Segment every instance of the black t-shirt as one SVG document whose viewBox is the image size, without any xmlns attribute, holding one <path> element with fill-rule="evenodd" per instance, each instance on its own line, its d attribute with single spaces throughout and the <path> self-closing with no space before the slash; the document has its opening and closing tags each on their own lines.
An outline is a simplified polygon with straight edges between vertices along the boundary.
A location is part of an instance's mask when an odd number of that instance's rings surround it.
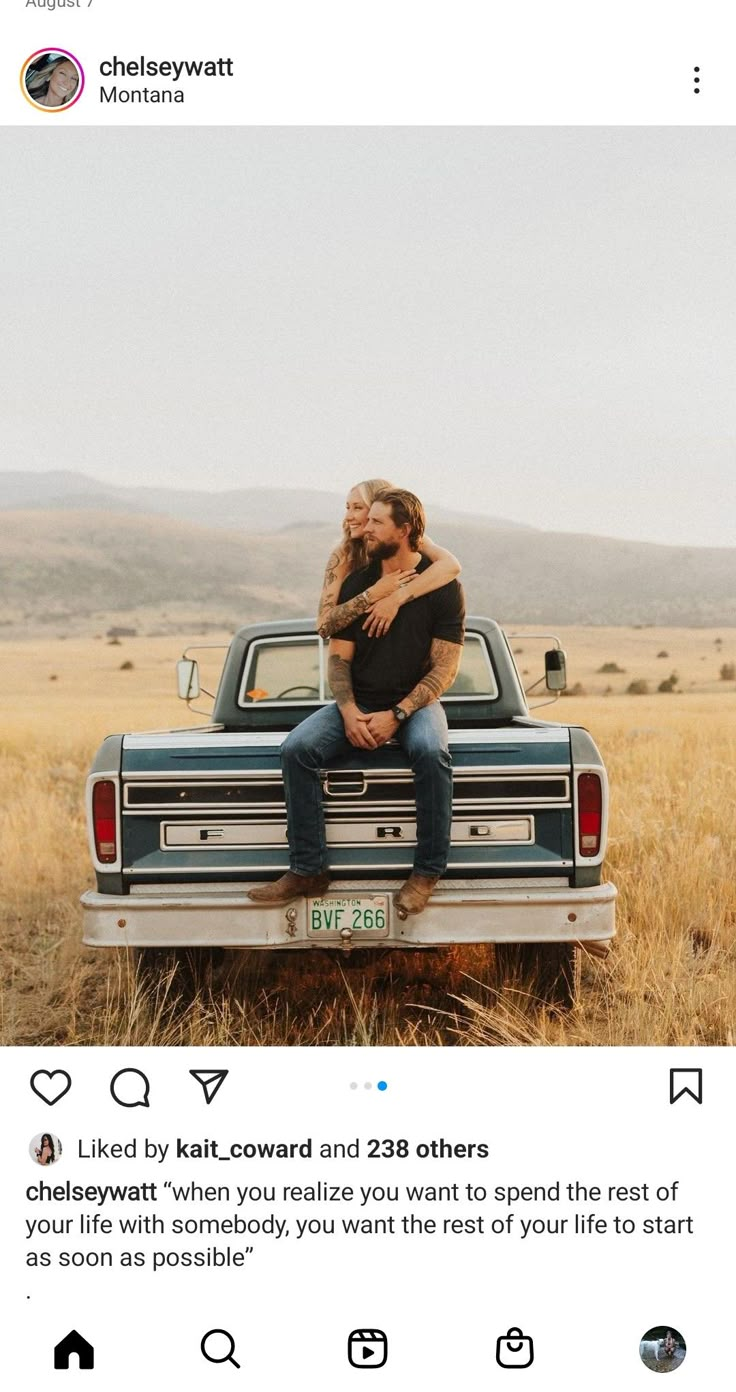
<svg viewBox="0 0 736 1392">
<path fill-rule="evenodd" d="M 454 579 L 443 587 L 409 602 L 400 608 L 387 633 L 379 638 L 369 638 L 362 626 L 366 617 L 363 613 L 345 629 L 334 635 L 337 639 L 351 641 L 356 645 L 352 667 L 353 688 L 356 702 L 368 710 L 389 710 L 413 689 L 429 669 L 431 643 L 434 638 L 462 645 L 464 638 L 465 603 L 461 585 Z M 376 561 L 346 577 L 340 591 L 338 603 L 343 603 L 365 590 L 381 577 L 381 562 Z M 431 562 L 423 555 L 416 568 L 417 573 L 427 569 Z"/>
</svg>

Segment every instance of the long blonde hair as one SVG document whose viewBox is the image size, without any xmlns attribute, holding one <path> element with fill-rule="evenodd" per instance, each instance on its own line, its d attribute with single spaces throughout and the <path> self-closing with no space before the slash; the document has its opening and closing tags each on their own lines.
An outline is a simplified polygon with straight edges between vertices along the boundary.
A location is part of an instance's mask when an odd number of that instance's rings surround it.
<svg viewBox="0 0 736 1392">
<path fill-rule="evenodd" d="M 37 65 L 31 65 L 27 70 L 25 80 L 27 90 L 34 101 L 39 102 L 41 98 L 47 95 L 51 78 L 56 69 L 63 64 L 69 64 L 74 70 L 76 77 L 74 86 L 65 98 L 59 105 L 65 105 L 69 103 L 76 93 L 79 86 L 79 71 L 76 63 L 65 54 L 60 53 L 55 57 L 53 50 L 41 56 Z"/>
<path fill-rule="evenodd" d="M 363 538 L 351 538 L 347 518 L 342 527 L 343 534 L 342 549 L 347 562 L 350 573 L 366 566 L 368 562 L 367 554 Z M 370 507 L 376 496 L 383 490 L 393 488 L 387 480 L 380 478 L 372 478 L 355 484 L 350 491 L 358 491 L 364 503 Z"/>
</svg>

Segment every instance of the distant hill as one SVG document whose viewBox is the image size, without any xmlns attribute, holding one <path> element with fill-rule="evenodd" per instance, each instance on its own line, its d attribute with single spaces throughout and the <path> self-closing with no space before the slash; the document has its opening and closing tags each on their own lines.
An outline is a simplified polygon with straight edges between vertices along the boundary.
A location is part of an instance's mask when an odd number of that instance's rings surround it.
<svg viewBox="0 0 736 1392">
<path fill-rule="evenodd" d="M 337 536 L 344 508 L 344 494 L 313 489 L 248 488 L 224 491 L 114 486 L 84 475 L 66 471 L 33 472 L 0 471 L 0 509 L 87 509 L 161 516 L 209 527 L 240 528 L 250 533 L 278 531 L 294 526 L 331 525 Z M 475 522 L 475 515 L 428 504 L 428 515 L 433 524 L 446 521 Z M 512 521 L 489 517 L 482 520 L 488 528 L 510 530 L 532 530 Z"/>
<path fill-rule="evenodd" d="M 288 549 L 281 534 L 245 536 L 163 518 L 95 510 L 60 510 L 52 511 L 16 511 L 0 514 L 0 592 L 6 610 L 20 610 L 28 622 L 39 615 L 52 620 L 55 615 L 66 618 L 102 611 L 119 611 L 188 601 L 195 612 L 212 608 L 219 614 L 272 617 L 308 611 L 300 594 L 313 592 L 320 563 L 315 556 L 310 585 L 295 587 Z M 320 549 L 326 557 L 332 534 L 326 531 Z M 309 552 L 307 535 L 299 533 L 302 552 Z"/>
<path fill-rule="evenodd" d="M 60 507 L 48 510 L 12 510 L 0 515 L 0 586 L 4 613 L 22 616 L 24 623 L 80 619 L 93 613 L 159 608 L 184 602 L 194 611 L 217 618 L 226 615 L 235 622 L 314 613 L 325 561 L 335 535 L 335 526 L 300 525 L 263 533 L 224 529 L 121 511 Z M 568 534 L 496 529 L 482 520 L 472 523 L 444 522 L 436 537 L 460 557 L 469 610 L 521 623 L 556 624 L 645 624 L 699 626 L 736 624 L 736 550 L 671 547 Z"/>
</svg>

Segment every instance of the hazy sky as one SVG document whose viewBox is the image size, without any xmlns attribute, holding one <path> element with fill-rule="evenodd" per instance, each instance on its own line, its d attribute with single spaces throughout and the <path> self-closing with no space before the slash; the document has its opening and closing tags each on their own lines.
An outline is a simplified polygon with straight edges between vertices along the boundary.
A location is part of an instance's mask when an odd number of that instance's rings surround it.
<svg viewBox="0 0 736 1392">
<path fill-rule="evenodd" d="M 262 483 L 341 489 L 359 477 L 381 473 L 434 501 L 549 528 L 700 545 L 736 545 L 736 129 L 430 129 L 14 129 L 0 134 L 6 213 L 2 234 L 3 356 L 0 414 L 3 468 L 80 470 L 110 481 L 221 488 Z"/>
</svg>

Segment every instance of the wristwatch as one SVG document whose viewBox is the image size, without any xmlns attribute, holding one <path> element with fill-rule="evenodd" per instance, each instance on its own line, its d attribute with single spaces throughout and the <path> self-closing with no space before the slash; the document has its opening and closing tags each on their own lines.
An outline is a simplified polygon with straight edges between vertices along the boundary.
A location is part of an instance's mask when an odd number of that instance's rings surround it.
<svg viewBox="0 0 736 1392">
<path fill-rule="evenodd" d="M 391 710 L 400 726 L 408 720 L 409 716 L 408 712 L 399 705 L 395 705 Z"/>
</svg>

